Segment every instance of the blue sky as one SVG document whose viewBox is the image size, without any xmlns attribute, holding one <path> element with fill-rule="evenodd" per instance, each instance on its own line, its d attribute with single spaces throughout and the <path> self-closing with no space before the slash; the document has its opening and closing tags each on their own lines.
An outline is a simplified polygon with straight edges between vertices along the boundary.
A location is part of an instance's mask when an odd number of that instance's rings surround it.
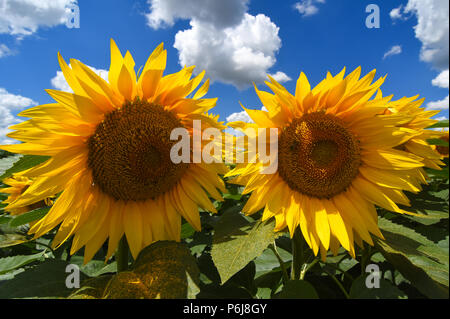
<svg viewBox="0 0 450 319">
<path fill-rule="evenodd" d="M 22 108 L 53 101 L 43 89 L 59 87 L 55 78 L 58 70 L 57 51 L 66 59 L 75 58 L 99 70 L 107 70 L 109 66 L 109 39 L 113 37 L 124 54 L 128 49 L 133 55 L 138 66 L 143 65 L 151 52 L 162 41 L 168 50 L 167 74 L 180 69 L 180 61 L 206 65 L 214 81 L 207 97 L 220 97 L 217 106 L 213 111 L 224 120 L 232 114 L 241 112 L 239 101 L 246 107 L 257 108 L 262 107 L 250 82 L 255 81 L 260 89 L 266 87 L 262 82 L 265 73 L 278 74 L 281 81 L 293 93 L 295 89 L 295 83 L 300 71 L 304 71 L 312 84 L 318 83 L 329 71 L 334 74 L 346 66 L 348 72 L 361 65 L 364 74 L 375 68 L 378 76 L 389 75 L 382 88 L 385 94 L 393 94 L 397 97 L 419 95 L 426 98 L 425 104 L 433 102 L 443 109 L 438 117 L 448 117 L 448 80 L 448 2 L 440 0 L 366 1 L 342 0 L 295 0 L 291 1 L 251 0 L 230 0 L 225 6 L 214 0 L 205 6 L 205 0 L 125 0 L 79 0 L 77 4 L 80 10 L 80 28 L 68 28 L 64 23 L 64 6 L 74 0 L 41 1 L 25 6 L 23 0 L 0 0 L 0 117 L 0 141 L 4 141 L 5 125 L 18 121 L 15 116 Z M 370 4 L 377 4 L 380 10 L 380 28 L 367 28 L 365 22 L 368 15 L 365 8 Z M 431 25 L 419 25 L 419 19 L 430 21 Z M 392 47 L 395 54 L 384 56 Z M 42 6 L 44 2 L 54 3 L 50 6 Z M 236 55 L 242 59 L 233 60 Z"/>
</svg>

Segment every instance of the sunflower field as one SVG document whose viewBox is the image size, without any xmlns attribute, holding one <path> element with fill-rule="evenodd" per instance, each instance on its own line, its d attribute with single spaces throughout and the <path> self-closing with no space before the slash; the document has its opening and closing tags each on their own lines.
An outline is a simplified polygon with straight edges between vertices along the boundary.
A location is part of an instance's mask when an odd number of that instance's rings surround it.
<svg viewBox="0 0 450 319">
<path fill-rule="evenodd" d="M 443 299 L 449 298 L 449 223 L 448 122 L 430 119 L 439 112 L 426 110 L 418 96 L 399 98 L 383 95 L 381 87 L 387 77 L 376 78 L 375 71 L 363 75 L 360 68 L 328 75 L 314 87 L 303 72 L 299 75 L 295 92 L 290 92 L 269 75 L 266 85 L 273 93 L 254 88 L 264 108 L 260 110 L 244 109 L 253 121 L 224 123 L 213 113 L 217 98 L 205 98 L 210 84 L 203 71 L 192 78 L 194 67 L 185 67 L 173 74 L 164 74 L 170 59 L 162 44 L 151 53 L 145 65 L 137 70 L 131 52 L 123 54 L 111 39 L 111 62 L 107 82 L 79 60 L 71 59 L 69 64 L 58 54 L 60 67 L 73 93 L 47 89 L 54 103 L 32 107 L 18 114 L 28 120 L 10 127 L 9 136 L 19 143 L 0 146 L 0 298 L 125 299 Z M 258 150 L 271 150 L 276 143 L 277 170 L 262 174 L 264 152 L 253 156 L 251 144 L 261 137 L 258 132 L 275 129 L 275 136 L 258 143 Z M 187 160 L 174 161 L 177 144 L 172 134 L 181 128 L 179 136 L 187 138 Z M 216 149 L 213 136 L 206 132 L 220 132 L 219 153 L 206 160 L 205 155 Z M 224 151 L 223 135 L 236 147 Z M 199 130 L 203 139 L 196 141 Z"/>
</svg>

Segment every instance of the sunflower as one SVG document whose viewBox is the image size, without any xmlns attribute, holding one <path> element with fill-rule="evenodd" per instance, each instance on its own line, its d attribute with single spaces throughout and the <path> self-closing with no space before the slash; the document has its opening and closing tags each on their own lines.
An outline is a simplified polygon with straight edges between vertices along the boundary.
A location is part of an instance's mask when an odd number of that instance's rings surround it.
<svg viewBox="0 0 450 319">
<path fill-rule="evenodd" d="M 395 101 L 391 101 L 387 104 L 387 108 L 384 112 L 384 114 L 397 114 L 399 113 L 410 116 L 410 120 L 404 123 L 399 124 L 398 126 L 414 130 L 418 133 L 403 144 L 398 146 L 396 148 L 406 151 L 423 158 L 424 167 L 440 170 L 440 166 L 445 165 L 441 160 L 442 157 L 437 150 L 435 146 L 429 144 L 426 140 L 433 139 L 439 139 L 445 135 L 445 133 L 429 129 L 425 129 L 439 121 L 431 118 L 431 117 L 436 115 L 441 111 L 437 110 L 427 110 L 421 107 L 424 99 L 417 99 L 419 96 L 405 97 Z M 425 179 L 427 175 L 423 169 L 420 169 Z"/>
<path fill-rule="evenodd" d="M 436 148 L 437 152 L 439 152 L 443 158 L 448 158 L 449 156 L 449 146 L 440 145 L 437 145 Z M 439 138 L 448 144 L 449 142 L 449 131 L 443 131 L 444 134 Z"/>
<path fill-rule="evenodd" d="M 30 187 L 33 182 L 33 180 L 19 174 L 13 174 L 12 176 L 3 180 L 3 184 L 7 185 L 9 187 L 0 188 L 0 193 L 9 194 L 8 198 L 2 202 L 5 204 L 9 204 L 13 202 L 17 199 Z M 13 208 L 6 208 L 6 211 L 13 215 L 19 215 L 35 209 L 53 205 L 52 204 L 52 200 L 50 196 L 41 201 L 33 204 L 21 207 Z"/>
<path fill-rule="evenodd" d="M 209 87 L 209 79 L 193 94 L 202 81 L 205 71 L 191 79 L 194 67 L 186 67 L 176 73 L 163 76 L 166 63 L 167 52 L 161 44 L 153 51 L 138 78 L 134 69 L 135 63 L 129 51 L 124 57 L 111 39 L 111 61 L 107 82 L 80 61 L 71 59 L 69 66 L 58 53 L 61 70 L 74 93 L 46 90 L 56 103 L 42 105 L 23 111 L 20 115 L 31 119 L 20 124 L 12 126 L 13 131 L 9 136 L 23 142 L 22 144 L 2 146 L 4 150 L 16 153 L 52 156 L 49 160 L 27 171 L 25 175 L 34 179 L 34 183 L 19 198 L 9 205 L 10 209 L 34 203 L 54 194 L 60 194 L 48 214 L 29 229 L 36 239 L 59 225 L 58 231 L 53 241 L 53 247 L 57 247 L 73 235 L 71 255 L 84 246 L 84 262 L 88 262 L 108 238 L 107 260 L 114 253 L 122 236 L 126 236 L 132 255 L 136 258 L 141 249 L 157 240 L 180 240 L 181 216 L 197 230 L 201 228 L 198 206 L 210 212 L 216 212 L 208 196 L 218 200 L 223 200 L 218 190 L 225 191 L 224 184 L 219 175 L 226 172 L 226 168 L 222 163 L 173 163 L 169 154 L 175 142 L 169 137 L 174 128 L 185 128 L 191 138 L 195 127 L 194 120 L 201 120 L 201 127 L 223 127 L 205 113 L 215 105 L 217 99 L 202 99 Z"/>
<path fill-rule="evenodd" d="M 363 248 L 363 241 L 373 245 L 371 234 L 383 238 L 378 227 L 376 205 L 397 213 L 408 213 L 397 205 L 409 205 L 409 200 L 402 191 L 418 192 L 420 188 L 419 169 L 423 166 L 422 157 L 395 148 L 419 133 L 414 130 L 398 126 L 411 120 L 411 116 L 400 114 L 380 115 L 392 97 L 382 97 L 379 89 L 386 78 L 381 78 L 374 82 L 375 70 L 360 79 L 361 68 L 357 69 L 344 78 L 345 69 L 334 77 L 329 72 L 326 78 L 312 89 L 305 75 L 300 73 L 294 96 L 270 76 L 267 84 L 274 94 L 254 89 L 268 111 L 245 109 L 254 123 L 235 122 L 228 125 L 241 130 L 260 128 L 277 128 L 278 150 L 278 171 L 273 174 L 261 174 L 262 162 L 239 164 L 225 176 L 241 175 L 232 181 L 245 186 L 244 193 L 252 193 L 243 209 L 245 214 L 252 214 L 264 208 L 262 220 L 274 217 L 276 222 L 275 232 L 288 227 L 291 237 L 299 226 L 304 237 L 316 256 L 319 251 L 324 259 L 329 248 L 335 255 L 341 245 L 355 257 L 355 242 Z M 266 150 L 271 146 L 267 141 Z"/>
</svg>

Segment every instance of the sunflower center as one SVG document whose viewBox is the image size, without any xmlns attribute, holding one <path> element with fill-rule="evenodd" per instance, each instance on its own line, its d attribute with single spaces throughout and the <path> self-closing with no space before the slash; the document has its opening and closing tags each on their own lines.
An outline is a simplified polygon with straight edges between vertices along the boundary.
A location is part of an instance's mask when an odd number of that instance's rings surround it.
<svg viewBox="0 0 450 319">
<path fill-rule="evenodd" d="M 184 163 L 174 164 L 170 158 L 170 150 L 176 142 L 169 139 L 172 130 L 182 126 L 180 122 L 172 113 L 165 111 L 162 106 L 138 100 L 131 102 L 127 102 L 120 108 L 106 115 L 104 119 L 97 127 L 95 132 L 88 141 L 89 152 L 88 163 L 92 171 L 94 183 L 105 193 L 118 200 L 133 201 L 139 201 L 154 198 L 172 188 L 180 179 L 189 165 Z"/>
<path fill-rule="evenodd" d="M 322 198 L 330 198 L 344 191 L 351 183 L 358 173 L 360 162 L 360 151 L 359 142 L 352 133 L 347 130 L 340 119 L 332 115 L 317 112 L 308 114 L 293 120 L 291 124 L 282 131 L 279 140 L 279 174 L 291 189 L 313 197 Z"/>
</svg>

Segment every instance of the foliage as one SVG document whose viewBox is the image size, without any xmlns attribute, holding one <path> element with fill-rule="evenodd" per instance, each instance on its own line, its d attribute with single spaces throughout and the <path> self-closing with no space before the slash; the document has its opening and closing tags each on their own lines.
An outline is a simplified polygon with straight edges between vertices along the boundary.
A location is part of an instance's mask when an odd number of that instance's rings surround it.
<svg viewBox="0 0 450 319">
<path fill-rule="evenodd" d="M 34 210 L 14 218 L 0 208 L 0 298 L 69 298 L 73 299 L 110 298 L 252 298 L 260 299 L 275 298 L 295 299 L 336 298 L 392 298 L 396 299 L 413 298 L 448 298 L 449 274 L 449 250 L 448 203 L 449 199 L 448 162 L 446 158 L 446 166 L 442 171 L 428 170 L 431 181 L 419 194 L 408 194 L 412 206 L 402 208 L 424 216 L 420 217 L 396 214 L 379 209 L 379 226 L 386 240 L 374 238 L 375 245 L 371 247 L 357 248 L 355 260 L 341 248 L 336 256 L 329 254 L 324 262 L 306 249 L 301 279 L 291 278 L 292 256 L 291 240 L 286 232 L 273 233 L 274 221 L 260 222 L 261 212 L 251 216 L 245 216 L 240 212 L 249 195 L 242 195 L 242 187 L 227 183 L 228 193 L 224 195 L 224 202 L 215 202 L 218 213 L 214 215 L 201 211 L 202 231 L 197 232 L 183 220 L 181 242 L 157 242 L 144 249 L 135 261 L 129 256 L 129 270 L 117 273 L 117 263 L 113 257 L 105 263 L 107 248 L 106 242 L 89 264 L 83 265 L 83 251 L 70 255 L 71 240 L 56 249 L 51 248 L 54 231 L 36 240 L 27 235 L 28 223 L 40 219 L 48 212 L 48 208 Z M 3 178 L 41 163 L 47 158 L 32 156 L 19 156 L 1 153 L 0 174 Z M 81 270 L 81 289 L 68 289 L 65 284 L 68 274 L 65 267 L 70 264 L 76 264 Z M 370 264 L 376 264 L 381 270 L 379 288 L 368 288 L 366 282 L 371 274 L 365 271 Z M 0 194 L 0 201 L 6 199 L 5 195 Z"/>
</svg>

